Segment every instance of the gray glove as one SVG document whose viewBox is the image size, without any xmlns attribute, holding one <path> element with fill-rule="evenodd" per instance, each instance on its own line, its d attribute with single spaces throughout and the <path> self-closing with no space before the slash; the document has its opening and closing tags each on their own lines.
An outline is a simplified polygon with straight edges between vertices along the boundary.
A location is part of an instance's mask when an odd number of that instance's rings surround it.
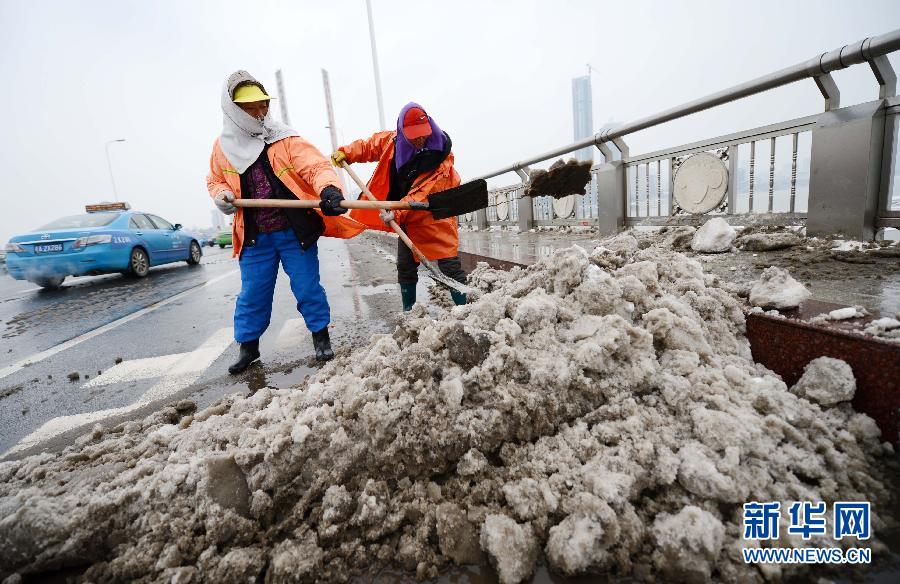
<svg viewBox="0 0 900 584">
<path fill-rule="evenodd" d="M 384 223 L 389 226 L 390 222 L 394 221 L 395 218 L 393 210 L 382 210 L 379 212 L 379 216 Z"/>
<path fill-rule="evenodd" d="M 223 214 L 230 215 L 235 212 L 236 208 L 232 203 L 235 199 L 234 194 L 228 191 L 222 191 L 214 199 L 214 203 L 216 206 Z"/>
</svg>

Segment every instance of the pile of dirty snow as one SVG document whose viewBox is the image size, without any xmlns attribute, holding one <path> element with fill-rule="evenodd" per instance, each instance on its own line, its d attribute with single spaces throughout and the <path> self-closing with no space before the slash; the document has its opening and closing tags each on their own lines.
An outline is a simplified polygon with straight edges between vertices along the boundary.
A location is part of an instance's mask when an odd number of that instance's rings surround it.
<svg viewBox="0 0 900 584">
<path fill-rule="evenodd" d="M 608 571 L 658 581 L 762 581 L 762 572 L 740 559 L 742 503 L 749 501 L 869 501 L 882 512 L 872 516 L 875 535 L 888 523 L 891 493 L 881 470 L 893 449 L 880 443 L 875 422 L 846 405 L 819 405 L 814 372 L 795 393 L 751 357 L 741 305 L 698 262 L 665 248 L 646 247 L 626 233 L 589 252 L 572 246 L 531 267 L 502 273 L 480 265 L 469 281 L 484 292 L 479 300 L 432 319 L 420 306 L 404 316 L 394 334 L 378 336 L 366 347 L 338 357 L 297 390 L 263 389 L 246 398 L 233 396 L 192 416 L 185 404 L 107 430 L 99 427 L 60 454 L 43 454 L 0 465 L 0 577 L 81 566 L 85 581 L 343 581 L 393 565 L 422 577 L 434 577 L 455 564 L 490 562 L 504 583 L 526 580 L 541 561 L 554 572 L 571 575 Z M 850 539 L 804 541 L 783 530 L 778 546 L 855 545 Z M 846 397 L 845 383 L 824 393 L 827 404 Z M 783 566 L 785 577 L 809 568 Z"/>
</svg>

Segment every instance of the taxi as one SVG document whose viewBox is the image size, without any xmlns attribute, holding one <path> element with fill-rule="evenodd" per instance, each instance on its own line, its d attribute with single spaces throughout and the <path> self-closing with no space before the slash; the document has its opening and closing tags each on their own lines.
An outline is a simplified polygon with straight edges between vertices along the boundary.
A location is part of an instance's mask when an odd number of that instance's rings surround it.
<svg viewBox="0 0 900 584">
<path fill-rule="evenodd" d="M 68 276 L 96 275 L 119 272 L 138 278 L 145 277 L 151 267 L 184 260 L 190 265 L 197 265 L 203 256 L 198 237 L 182 230 L 180 224 L 173 224 L 154 214 L 132 211 L 127 203 L 101 203 L 85 206 L 85 213 L 61 218 L 31 232 L 11 238 L 5 248 L 8 273 L 12 278 L 30 281 L 44 288 L 58 288 Z"/>
</svg>

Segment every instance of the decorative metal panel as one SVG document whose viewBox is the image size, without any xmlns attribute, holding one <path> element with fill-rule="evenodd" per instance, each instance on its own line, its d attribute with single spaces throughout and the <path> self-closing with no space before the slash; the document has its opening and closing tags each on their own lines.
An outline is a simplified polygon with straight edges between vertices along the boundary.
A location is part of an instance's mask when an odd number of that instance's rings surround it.
<svg viewBox="0 0 900 584">
<path fill-rule="evenodd" d="M 722 159 L 727 157 L 727 149 L 718 155 L 707 152 L 702 152 L 689 156 L 678 164 L 674 177 L 674 197 L 677 208 L 691 214 L 700 214 L 707 213 L 721 207 L 726 198 L 728 183 L 728 169 Z"/>
</svg>

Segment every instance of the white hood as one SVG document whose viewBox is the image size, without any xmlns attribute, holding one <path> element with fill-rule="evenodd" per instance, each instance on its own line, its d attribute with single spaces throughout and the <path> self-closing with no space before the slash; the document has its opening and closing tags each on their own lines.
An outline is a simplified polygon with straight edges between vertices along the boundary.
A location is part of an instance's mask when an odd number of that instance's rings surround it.
<svg viewBox="0 0 900 584">
<path fill-rule="evenodd" d="M 242 70 L 234 73 L 226 80 L 222 91 L 221 104 L 224 115 L 223 122 L 223 129 L 220 139 L 220 145 L 225 156 L 238 172 L 242 174 L 256 161 L 266 144 L 270 144 L 290 136 L 300 136 L 296 131 L 282 123 L 273 119 L 271 109 L 262 121 L 253 118 L 232 101 L 234 90 L 239 84 L 248 81 L 259 83 L 247 72 Z"/>
</svg>

